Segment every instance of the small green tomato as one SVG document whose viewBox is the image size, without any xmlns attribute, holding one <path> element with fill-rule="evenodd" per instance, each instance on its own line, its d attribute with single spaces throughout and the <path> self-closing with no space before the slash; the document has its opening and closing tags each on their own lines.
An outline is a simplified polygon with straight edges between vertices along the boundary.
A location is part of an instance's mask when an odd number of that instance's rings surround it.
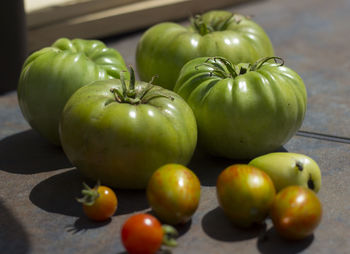
<svg viewBox="0 0 350 254">
<path fill-rule="evenodd" d="M 147 197 L 150 205 L 158 218 L 168 224 L 172 224 L 173 225 L 181 223 L 187 223 L 196 210 L 198 206 L 200 198 L 200 182 L 196 175 L 191 170 L 180 164 L 166 164 L 155 171 L 151 177 L 147 187 Z"/>
</svg>

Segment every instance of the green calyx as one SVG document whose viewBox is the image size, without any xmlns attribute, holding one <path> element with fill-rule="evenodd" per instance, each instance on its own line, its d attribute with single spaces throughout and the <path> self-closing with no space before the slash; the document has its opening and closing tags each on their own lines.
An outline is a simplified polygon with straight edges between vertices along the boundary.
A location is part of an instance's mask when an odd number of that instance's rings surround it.
<svg viewBox="0 0 350 254">
<path fill-rule="evenodd" d="M 277 65 L 277 60 L 281 61 L 278 66 L 284 66 L 284 60 L 279 57 L 268 57 L 262 58 L 258 60 L 253 64 L 247 63 L 242 64 L 234 65 L 226 59 L 222 57 L 213 57 L 209 58 L 205 61 L 206 62 L 196 66 L 196 70 L 201 66 L 205 66 L 210 69 L 209 76 L 216 76 L 222 78 L 234 78 L 240 75 L 246 74 L 251 71 L 256 71 L 260 69 L 265 63 L 273 59 Z"/>
<path fill-rule="evenodd" d="M 190 20 L 191 24 L 195 31 L 196 31 L 202 36 L 215 31 L 221 31 L 226 30 L 231 21 L 233 21 L 237 24 L 238 24 L 242 21 L 241 17 L 231 14 L 226 18 L 216 24 L 213 25 L 208 23 L 204 21 L 202 15 L 197 15 L 191 18 Z"/>
<path fill-rule="evenodd" d="M 125 72 L 120 72 L 120 78 L 122 86 L 121 90 L 113 87 L 110 91 L 114 96 L 115 100 L 120 103 L 128 103 L 133 105 L 144 104 L 148 103 L 152 99 L 160 97 L 165 97 L 173 100 L 174 98 L 166 94 L 162 91 L 158 89 L 153 89 L 156 87 L 152 83 L 156 76 L 153 77 L 150 82 L 148 82 L 146 86 L 142 87 L 141 86 L 135 87 L 136 83 L 134 70 L 130 66 L 130 81 L 128 87 L 125 81 Z"/>
<path fill-rule="evenodd" d="M 98 189 L 100 185 L 100 184 L 99 180 L 96 185 L 92 188 L 88 186 L 84 181 L 83 184 L 84 188 L 81 192 L 83 196 L 82 198 L 77 198 L 77 201 L 85 205 L 92 206 L 99 197 Z"/>
<path fill-rule="evenodd" d="M 167 246 L 173 247 L 177 246 L 177 242 L 175 238 L 179 235 L 178 234 L 177 230 L 173 227 L 169 225 L 162 225 L 163 233 L 163 244 Z"/>
</svg>

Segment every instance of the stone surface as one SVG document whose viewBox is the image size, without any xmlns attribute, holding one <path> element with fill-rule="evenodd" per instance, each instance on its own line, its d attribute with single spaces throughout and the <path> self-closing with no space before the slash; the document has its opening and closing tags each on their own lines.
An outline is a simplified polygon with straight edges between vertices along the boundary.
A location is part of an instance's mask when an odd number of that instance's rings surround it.
<svg viewBox="0 0 350 254">
<path fill-rule="evenodd" d="M 313 236 L 298 242 L 288 242 L 278 236 L 272 226 L 271 221 L 267 220 L 266 225 L 248 230 L 241 230 L 232 226 L 223 215 L 217 204 L 215 189 L 216 178 L 220 171 L 236 161 L 212 158 L 197 151 L 189 166 L 199 177 L 202 187 L 202 194 L 199 208 L 189 223 L 178 228 L 180 234 L 178 247 L 173 250 L 175 254 L 190 253 L 244 253 L 350 253 L 350 207 L 349 203 L 350 159 L 350 101 L 348 97 L 350 90 L 348 83 L 350 76 L 349 21 L 350 1 L 345 0 L 329 1 L 305 0 L 306 1 L 268 0 L 242 4 L 228 9 L 235 12 L 254 15 L 254 19 L 264 27 L 276 48 L 276 55 L 285 58 L 286 64 L 301 75 L 308 89 L 309 97 L 308 109 L 301 133 L 290 140 L 282 149 L 292 152 L 304 153 L 315 159 L 322 170 L 323 182 L 319 195 L 324 211 L 322 222 Z M 120 240 L 120 229 L 124 221 L 132 214 L 138 212 L 150 212 L 144 191 L 116 190 L 119 200 L 119 208 L 116 214 L 111 220 L 104 223 L 93 223 L 84 218 L 80 205 L 74 200 L 80 193 L 82 178 L 79 173 L 69 162 L 61 149 L 50 145 L 31 129 L 21 115 L 15 91 L 0 97 L 0 253 L 111 253 L 126 254 Z M 134 56 L 137 42 L 143 31 L 139 31 L 131 34 L 105 39 L 107 44 L 118 49 L 125 58 L 127 63 L 135 66 Z M 306 137 L 304 132 L 313 134 Z"/>
</svg>

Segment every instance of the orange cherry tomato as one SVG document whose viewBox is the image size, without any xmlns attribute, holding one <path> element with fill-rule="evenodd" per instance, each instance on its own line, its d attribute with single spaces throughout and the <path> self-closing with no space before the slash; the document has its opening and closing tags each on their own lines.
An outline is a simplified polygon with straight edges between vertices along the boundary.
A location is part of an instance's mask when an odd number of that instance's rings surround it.
<svg viewBox="0 0 350 254">
<path fill-rule="evenodd" d="M 82 191 L 83 197 L 77 200 L 83 204 L 83 210 L 87 217 L 95 221 L 103 221 L 108 219 L 113 216 L 117 209 L 118 203 L 117 197 L 113 190 L 106 186 L 102 186 L 98 184 L 93 188 L 91 188 L 84 183 L 84 187 L 85 187 Z"/>
</svg>

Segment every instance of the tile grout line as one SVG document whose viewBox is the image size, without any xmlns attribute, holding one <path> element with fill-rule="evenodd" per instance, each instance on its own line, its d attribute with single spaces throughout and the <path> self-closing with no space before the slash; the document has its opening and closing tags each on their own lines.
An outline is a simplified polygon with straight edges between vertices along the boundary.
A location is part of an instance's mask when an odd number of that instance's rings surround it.
<svg viewBox="0 0 350 254">
<path fill-rule="evenodd" d="M 296 135 L 299 136 L 311 138 L 323 140 L 335 142 L 341 143 L 350 144 L 350 138 L 331 135 L 320 133 L 306 131 L 300 130 L 298 131 L 297 131 Z"/>
</svg>

